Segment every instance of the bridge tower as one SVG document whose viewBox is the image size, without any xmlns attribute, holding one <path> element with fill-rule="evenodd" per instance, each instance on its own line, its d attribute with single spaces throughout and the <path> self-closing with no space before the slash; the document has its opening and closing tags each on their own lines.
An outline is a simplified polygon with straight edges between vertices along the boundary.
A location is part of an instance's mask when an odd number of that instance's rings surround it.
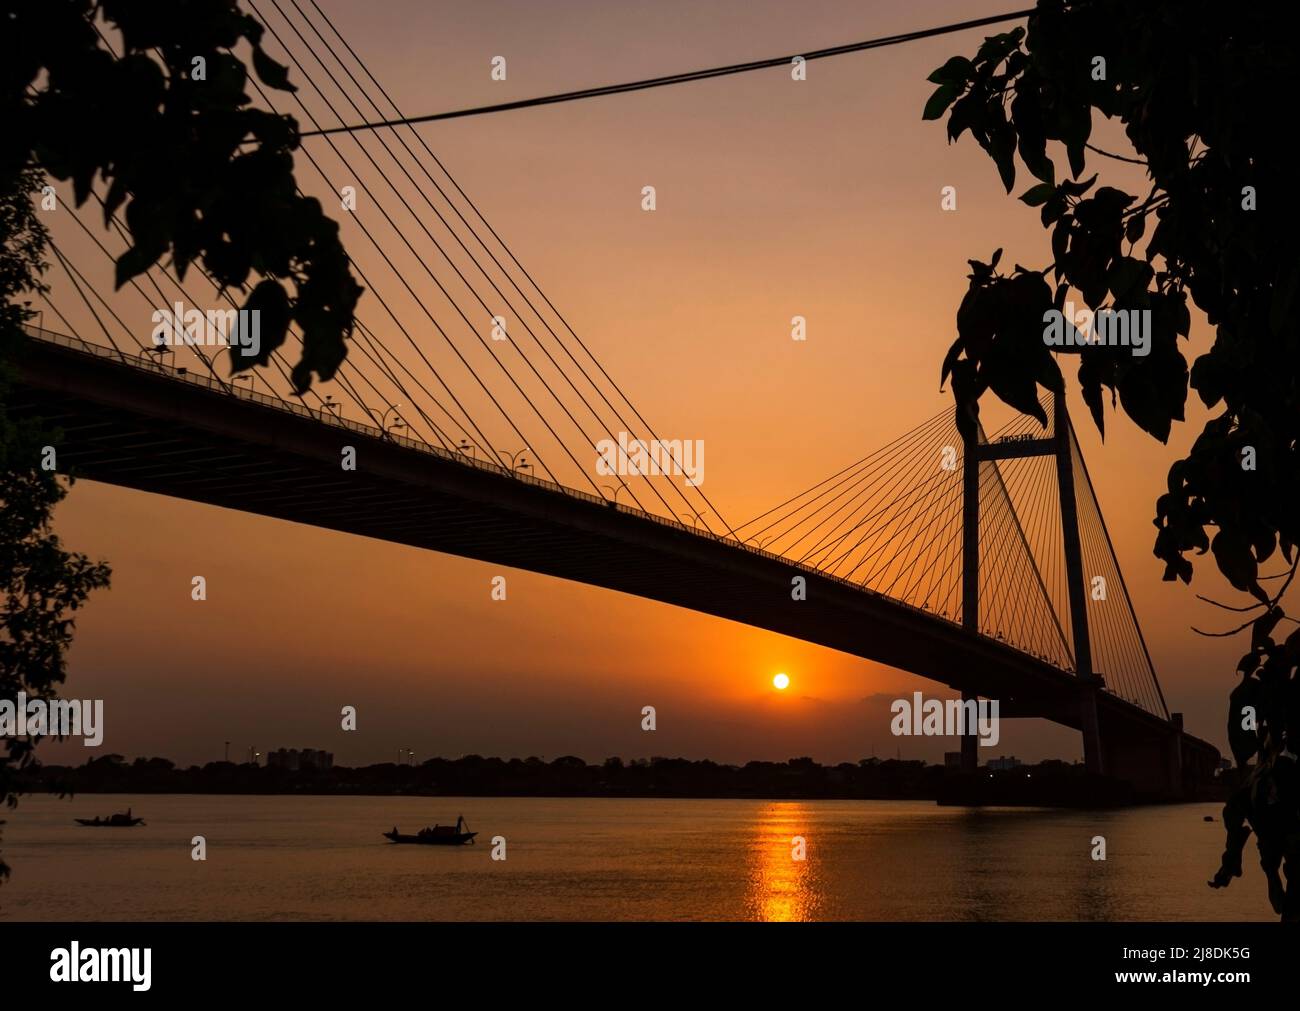
<svg viewBox="0 0 1300 1011">
<path fill-rule="evenodd" d="M 1079 684 L 1078 701 L 1086 768 L 1091 773 L 1106 773 L 1098 725 L 1097 702 L 1100 680 L 1094 673 L 1087 610 L 1087 596 L 1080 537 L 1071 445 L 1070 423 L 1063 392 L 1054 394 L 1050 436 L 1007 443 L 987 443 L 980 424 L 964 437 L 962 535 L 962 625 L 976 635 L 980 632 L 979 584 L 980 465 L 1010 458 L 1053 457 L 1055 462 L 1075 668 Z M 970 732 L 962 738 L 962 769 L 971 772 L 977 767 L 977 737 Z M 963 702 L 974 699 L 974 695 L 963 692 Z"/>
</svg>

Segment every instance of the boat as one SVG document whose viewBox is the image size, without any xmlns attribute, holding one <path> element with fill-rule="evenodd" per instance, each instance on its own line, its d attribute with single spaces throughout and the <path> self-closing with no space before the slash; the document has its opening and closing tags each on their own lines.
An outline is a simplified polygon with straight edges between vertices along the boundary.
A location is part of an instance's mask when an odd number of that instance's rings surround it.
<svg viewBox="0 0 1300 1011">
<path fill-rule="evenodd" d="M 144 819 L 132 816 L 129 808 L 126 813 L 116 813 L 106 818 L 95 817 L 94 819 L 73 819 L 80 825 L 91 827 L 133 827 L 144 824 Z"/>
<path fill-rule="evenodd" d="M 414 834 L 403 834 L 395 827 L 389 832 L 381 833 L 384 837 L 397 844 L 435 845 L 452 846 L 472 843 L 477 833 L 470 831 L 462 816 L 458 818 L 455 827 L 436 825 L 425 828 Z"/>
</svg>

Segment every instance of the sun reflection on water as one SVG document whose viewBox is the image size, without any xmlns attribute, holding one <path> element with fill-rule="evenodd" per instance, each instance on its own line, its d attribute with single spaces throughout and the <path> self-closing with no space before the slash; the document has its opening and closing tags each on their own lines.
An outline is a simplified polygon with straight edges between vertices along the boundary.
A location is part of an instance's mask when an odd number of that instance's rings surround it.
<svg viewBox="0 0 1300 1011">
<path fill-rule="evenodd" d="M 747 914 L 750 919 L 772 922 L 794 922 L 815 919 L 822 902 L 813 841 L 810 837 L 810 823 L 806 806 L 797 802 L 778 802 L 767 806 L 759 817 L 749 849 L 749 884 L 746 899 Z M 801 849 L 804 859 L 797 858 Z"/>
</svg>

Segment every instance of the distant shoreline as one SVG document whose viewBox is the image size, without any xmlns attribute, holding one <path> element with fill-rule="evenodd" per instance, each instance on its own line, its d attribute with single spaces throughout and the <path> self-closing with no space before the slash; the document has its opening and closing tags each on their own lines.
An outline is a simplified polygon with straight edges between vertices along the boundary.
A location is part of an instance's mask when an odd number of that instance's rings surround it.
<svg viewBox="0 0 1300 1011">
<path fill-rule="evenodd" d="M 220 761 L 182 769 L 163 758 L 138 758 L 131 762 L 112 754 L 78 766 L 40 765 L 23 770 L 15 784 L 19 792 L 29 794 L 166 794 L 193 795 L 491 797 L 790 800 L 898 800 L 1050 806 L 1131 802 L 1121 792 L 1089 779 L 1082 766 L 1053 761 L 968 773 L 919 761 L 869 759 L 825 767 L 805 757 L 781 763 L 752 762 L 739 766 L 671 758 L 632 761 L 611 758 L 596 766 L 570 755 L 553 760 L 485 758 L 475 755 L 454 759 L 433 758 L 419 765 L 383 763 L 359 767 L 292 768 Z"/>
<path fill-rule="evenodd" d="M 182 769 L 159 757 L 127 762 L 110 755 L 76 767 L 43 765 L 23 771 L 18 788 L 28 793 L 127 794 L 478 797 L 608 797 L 697 799 L 865 799 L 936 800 L 945 769 L 918 761 L 888 760 L 828 767 L 801 758 L 784 763 L 751 762 L 744 766 L 724 766 L 707 760 L 661 759 L 591 765 L 571 755 L 551 761 L 489 758 L 431 759 L 416 766 L 385 763 L 356 767 L 288 769 L 244 763 L 217 762 Z"/>
<path fill-rule="evenodd" d="M 290 793 L 269 793 L 193 791 L 76 791 L 64 794 L 50 791 L 29 791 L 19 795 L 25 797 L 45 796 L 72 801 L 84 796 L 121 797 L 173 796 L 196 797 L 341 797 L 382 797 L 418 799 L 511 800 L 679 800 L 781 802 L 793 801 L 938 802 L 934 797 L 904 797 L 822 796 L 808 797 L 786 796 L 715 796 L 668 794 L 504 794 L 438 793 L 320 793 L 301 791 Z"/>
</svg>

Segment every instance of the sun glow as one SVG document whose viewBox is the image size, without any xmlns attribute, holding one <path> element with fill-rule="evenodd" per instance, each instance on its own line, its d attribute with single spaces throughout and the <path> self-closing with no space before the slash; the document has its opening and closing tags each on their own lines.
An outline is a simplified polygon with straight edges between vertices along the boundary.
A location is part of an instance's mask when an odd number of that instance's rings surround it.
<svg viewBox="0 0 1300 1011">
<path fill-rule="evenodd" d="M 779 673 L 772 679 L 773 686 L 778 690 L 784 690 L 790 685 L 790 678 L 784 673 Z"/>
</svg>

